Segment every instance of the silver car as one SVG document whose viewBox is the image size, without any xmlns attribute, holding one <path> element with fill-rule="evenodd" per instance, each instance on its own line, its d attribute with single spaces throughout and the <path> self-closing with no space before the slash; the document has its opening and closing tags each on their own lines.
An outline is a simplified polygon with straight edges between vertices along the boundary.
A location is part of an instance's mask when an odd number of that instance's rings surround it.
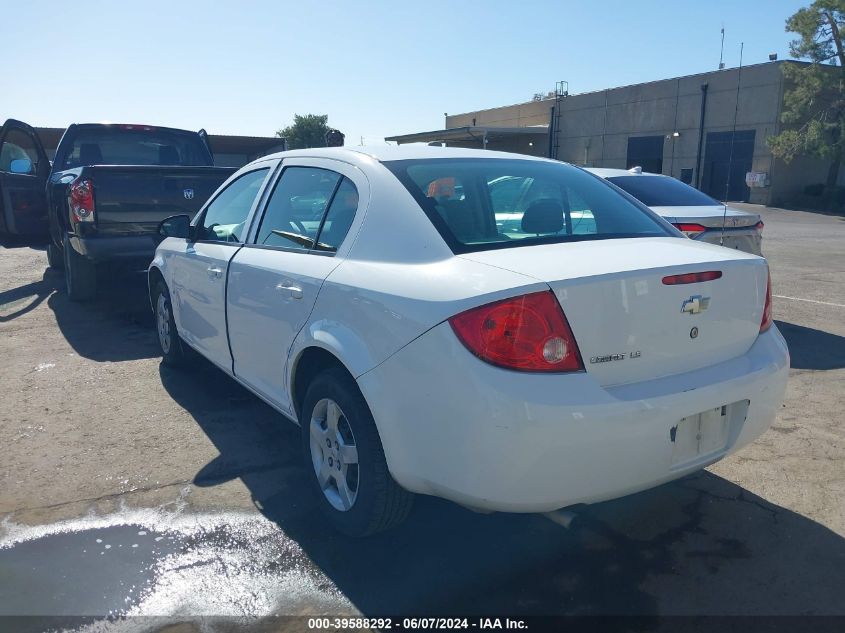
<svg viewBox="0 0 845 633">
<path fill-rule="evenodd" d="M 736 249 L 761 256 L 761 231 L 764 225 L 759 215 L 727 207 L 698 190 L 670 176 L 643 172 L 637 167 L 630 170 L 603 168 L 585 168 L 590 172 L 607 180 L 635 197 L 692 239 Z"/>
</svg>

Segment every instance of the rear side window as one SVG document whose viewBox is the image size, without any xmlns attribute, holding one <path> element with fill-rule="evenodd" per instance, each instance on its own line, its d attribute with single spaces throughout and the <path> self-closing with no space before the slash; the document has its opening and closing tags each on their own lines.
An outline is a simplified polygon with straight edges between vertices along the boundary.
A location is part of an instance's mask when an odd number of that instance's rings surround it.
<svg viewBox="0 0 845 633">
<path fill-rule="evenodd" d="M 597 178 L 569 165 L 544 161 L 474 158 L 470 159 L 431 159 L 395 161 L 385 163 L 416 199 L 455 253 L 541 243 L 629 237 L 648 237 L 672 235 L 659 219 Z"/>
<path fill-rule="evenodd" d="M 307 251 L 311 249 L 330 252 L 336 251 L 349 229 L 358 206 L 358 193 L 353 183 L 336 172 L 324 169 L 308 167 L 288 167 L 283 172 L 270 198 L 256 238 L 256 244 Z"/>
<path fill-rule="evenodd" d="M 269 171 L 269 167 L 248 172 L 244 174 L 229 184 L 207 207 L 198 231 L 197 239 L 204 241 L 220 241 L 241 243 L 246 231 L 246 219 Z"/>
<path fill-rule="evenodd" d="M 696 189 L 682 182 L 671 177 L 655 176 L 620 176 L 607 178 L 609 181 L 618 186 L 648 206 L 707 206 L 720 205 L 717 201 Z"/>
</svg>

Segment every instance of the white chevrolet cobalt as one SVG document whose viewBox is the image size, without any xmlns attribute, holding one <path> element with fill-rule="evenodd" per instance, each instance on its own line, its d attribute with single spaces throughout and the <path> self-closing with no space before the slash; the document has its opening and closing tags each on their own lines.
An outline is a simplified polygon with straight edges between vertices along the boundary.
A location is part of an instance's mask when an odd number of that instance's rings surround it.
<svg viewBox="0 0 845 633">
<path fill-rule="evenodd" d="M 190 347 L 302 427 L 302 446 L 314 489 L 327 516 L 343 532 L 362 536 L 393 526 L 407 516 L 414 493 L 436 495 L 481 511 L 539 512 L 618 497 L 672 480 L 712 463 L 754 440 L 769 427 L 783 398 L 789 361 L 786 344 L 772 321 L 768 266 L 761 257 L 689 240 L 667 222 L 599 178 L 564 163 L 489 151 L 421 147 L 297 150 L 260 158 L 229 177 L 194 219 L 176 215 L 160 224 L 163 239 L 149 270 L 150 293 L 165 363 L 182 363 Z M 496 183 L 519 179 L 518 201 Z"/>
</svg>

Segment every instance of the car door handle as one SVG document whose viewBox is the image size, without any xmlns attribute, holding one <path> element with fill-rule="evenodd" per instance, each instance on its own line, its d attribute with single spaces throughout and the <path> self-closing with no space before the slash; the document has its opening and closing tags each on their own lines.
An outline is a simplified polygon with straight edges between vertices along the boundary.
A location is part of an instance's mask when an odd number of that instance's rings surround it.
<svg viewBox="0 0 845 633">
<path fill-rule="evenodd" d="M 279 291 L 285 291 L 289 292 L 290 296 L 295 299 L 302 299 L 303 295 L 302 289 L 294 285 L 289 281 L 283 281 L 276 285 L 276 289 Z"/>
<path fill-rule="evenodd" d="M 222 271 L 219 267 L 212 266 L 206 269 L 209 277 L 213 279 L 222 278 Z"/>
</svg>

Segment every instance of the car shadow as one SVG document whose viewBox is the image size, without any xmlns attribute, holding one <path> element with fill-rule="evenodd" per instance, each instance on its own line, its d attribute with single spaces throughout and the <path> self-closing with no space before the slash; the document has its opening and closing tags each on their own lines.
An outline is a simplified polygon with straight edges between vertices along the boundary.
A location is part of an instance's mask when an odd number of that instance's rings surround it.
<svg viewBox="0 0 845 633">
<path fill-rule="evenodd" d="M 840 587 L 845 586 L 845 539 L 820 524 L 768 501 L 707 471 L 621 500 L 576 508 L 576 517 L 568 529 L 544 515 L 477 514 L 442 500 L 419 495 L 408 521 L 392 531 L 357 541 L 334 532 L 322 518 L 306 484 L 308 475 L 300 452 L 299 429 L 204 360 L 199 359 L 194 369 L 177 371 L 161 366 L 160 375 L 167 392 L 194 417 L 220 454 L 197 472 L 193 484 L 207 488 L 237 478 L 249 489 L 256 508 L 300 545 L 315 566 L 365 615 L 441 615 L 458 614 L 568 615 L 631 614 L 649 617 L 659 614 L 781 614 L 844 613 Z"/>
<path fill-rule="evenodd" d="M 153 315 L 148 299 L 146 273 L 117 270 L 98 270 L 98 287 L 96 297 L 89 302 L 71 302 L 64 289 L 64 280 L 62 271 L 45 273 L 45 278 L 50 277 L 55 291 L 47 298 L 47 304 L 54 313 L 58 327 L 67 341 L 79 355 L 97 361 L 121 361 L 155 357 L 160 354 L 156 338 Z"/>
<path fill-rule="evenodd" d="M 61 277 L 52 271 L 46 270 L 43 275 L 41 280 L 6 290 L 0 292 L 0 323 L 8 322 L 30 312 L 36 308 L 60 287 Z"/>
<path fill-rule="evenodd" d="M 792 369 L 801 369 L 822 370 L 839 369 L 845 367 L 845 337 L 819 330 L 777 320 L 776 324 L 786 340 L 790 351 L 790 364 Z"/>
</svg>

